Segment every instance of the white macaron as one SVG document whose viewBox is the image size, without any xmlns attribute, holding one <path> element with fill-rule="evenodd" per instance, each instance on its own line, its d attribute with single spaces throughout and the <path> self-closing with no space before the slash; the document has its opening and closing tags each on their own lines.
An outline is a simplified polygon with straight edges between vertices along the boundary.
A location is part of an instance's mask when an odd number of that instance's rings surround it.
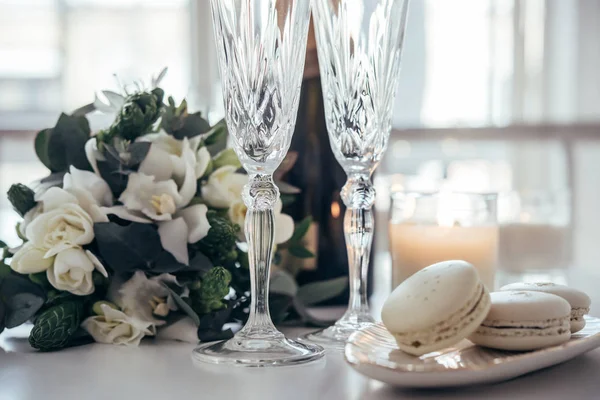
<svg viewBox="0 0 600 400">
<path fill-rule="evenodd" d="M 469 263 L 462 261 L 446 261 L 429 266 L 409 277 L 396 288 L 386 301 L 382 310 L 382 321 L 390 333 L 394 336 L 400 350 L 418 356 L 456 344 L 476 330 L 487 314 L 490 307 L 490 295 L 480 280 L 476 269 Z"/>
<path fill-rule="evenodd" d="M 559 296 L 542 292 L 526 291 L 501 291 L 491 293 L 492 306 L 487 316 L 478 329 L 468 338 L 474 343 L 482 346 L 504 350 L 522 351 L 538 349 L 563 343 L 570 339 L 570 318 L 571 308 L 568 302 Z"/>
<path fill-rule="evenodd" d="M 571 307 L 571 313 L 570 324 L 571 334 L 582 330 L 585 326 L 585 320 L 584 315 L 588 314 L 590 309 L 591 301 L 590 297 L 582 291 L 563 285 L 548 282 L 530 283 L 515 283 L 504 286 L 499 290 L 504 291 L 533 291 L 549 293 L 559 296 L 568 301 Z"/>
</svg>

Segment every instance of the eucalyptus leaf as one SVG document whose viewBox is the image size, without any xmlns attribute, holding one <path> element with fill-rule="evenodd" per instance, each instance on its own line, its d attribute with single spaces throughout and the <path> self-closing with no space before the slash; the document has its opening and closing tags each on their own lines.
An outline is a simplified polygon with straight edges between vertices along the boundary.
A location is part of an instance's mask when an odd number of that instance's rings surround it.
<svg viewBox="0 0 600 400">
<path fill-rule="evenodd" d="M 132 223 L 127 226 L 121 226 L 112 222 L 106 223 L 98 223 L 94 224 L 94 232 L 99 251 L 106 263 L 113 269 L 118 272 L 130 272 L 138 269 L 147 270 L 153 268 L 155 261 L 164 250 L 163 250 L 157 229 L 153 225 L 137 223 Z"/>
<path fill-rule="evenodd" d="M 285 294 L 273 292 L 269 294 L 269 309 L 271 317 L 274 323 L 279 323 L 283 322 L 289 313 L 288 311 L 293 302 L 293 297 Z"/>
<path fill-rule="evenodd" d="M 348 286 L 348 277 L 339 277 L 334 279 L 310 283 L 299 287 L 296 297 L 296 299 L 306 306 L 314 305 L 335 297 L 341 294 Z"/>
<path fill-rule="evenodd" d="M 305 248 L 300 245 L 293 245 L 288 248 L 289 253 L 295 257 L 300 258 L 311 258 L 315 256 L 312 252 Z"/>
<path fill-rule="evenodd" d="M 293 308 L 295 312 L 299 315 L 303 323 L 310 326 L 319 327 L 326 327 L 331 325 L 335 323 L 336 319 L 320 319 L 314 316 L 309 312 L 307 308 L 301 301 L 294 297 L 293 304 Z"/>
<path fill-rule="evenodd" d="M 217 169 L 224 166 L 233 166 L 237 169 L 241 168 L 242 165 L 237 156 L 234 150 L 229 148 L 218 153 L 213 159 L 213 169 Z"/>
<path fill-rule="evenodd" d="M 270 292 L 275 293 L 287 295 L 293 297 L 295 296 L 298 290 L 298 286 L 294 278 L 287 272 L 283 270 L 279 270 L 271 272 L 270 285 Z"/>
<path fill-rule="evenodd" d="M 202 117 L 200 112 L 188 115 L 183 117 L 182 124 L 180 128 L 172 132 L 172 134 L 176 139 L 181 140 L 185 138 L 192 138 L 206 133 L 210 131 L 211 127 L 207 120 Z"/>
<path fill-rule="evenodd" d="M 38 158 L 48 169 L 52 170 L 52 166 L 50 160 L 48 156 L 48 143 L 50 135 L 52 132 L 52 128 L 48 128 L 40 131 L 37 133 L 34 144 L 35 150 Z"/>
<path fill-rule="evenodd" d="M 39 309 L 43 306 L 44 302 L 43 298 L 32 293 L 19 293 L 5 300 L 6 310 L 6 317 L 5 319 L 6 327 L 10 329 L 18 326 L 26 322 L 32 318 Z"/>
<path fill-rule="evenodd" d="M 179 308 L 188 316 L 192 319 L 194 323 L 198 326 L 200 325 L 200 319 L 197 313 L 181 298 L 179 294 L 178 294 L 168 286 L 165 283 L 165 286 L 171 295 L 173 299 Z"/>
<path fill-rule="evenodd" d="M 311 225 L 312 221 L 312 216 L 307 216 L 309 217 L 304 218 L 301 222 L 297 224 L 293 234 L 289 241 L 292 242 L 297 242 L 299 241 L 305 236 L 309 229 Z"/>
<path fill-rule="evenodd" d="M 79 169 L 86 170 L 92 170 L 87 158 L 84 149 L 86 143 L 90 135 L 90 130 L 88 120 L 83 116 L 70 116 L 63 113 L 59 118 L 56 125 L 49 135 L 47 143 L 47 155 L 53 172 L 65 171 L 72 165 Z"/>
<path fill-rule="evenodd" d="M 129 145 L 128 150 L 130 157 L 129 161 L 127 165 L 129 168 L 133 168 L 137 169 L 146 157 L 151 147 L 151 142 L 137 142 Z"/>
<path fill-rule="evenodd" d="M 0 301 L 0 333 L 2 333 L 5 328 L 5 320 L 6 308 L 4 304 Z"/>
</svg>

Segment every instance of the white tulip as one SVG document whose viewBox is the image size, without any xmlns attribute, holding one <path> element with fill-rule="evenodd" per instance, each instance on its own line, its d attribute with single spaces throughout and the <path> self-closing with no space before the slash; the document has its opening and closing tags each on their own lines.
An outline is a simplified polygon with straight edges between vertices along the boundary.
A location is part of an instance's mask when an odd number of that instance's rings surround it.
<svg viewBox="0 0 600 400">
<path fill-rule="evenodd" d="M 78 204 L 67 202 L 59 206 L 54 203 L 58 199 L 51 196 L 53 201 L 44 202 L 44 212 L 32 221 L 26 228 L 26 236 L 33 246 L 37 248 L 46 250 L 45 257 L 51 257 L 67 249 L 80 246 L 91 243 L 94 238 L 93 221 L 89 214 L 84 211 Z M 46 211 L 46 204 L 51 204 L 50 211 Z M 56 187 L 45 192 L 48 194 Z"/>
<path fill-rule="evenodd" d="M 45 271 L 52 266 L 55 257 L 45 257 L 46 249 L 41 249 L 36 247 L 30 242 L 26 242 L 13 256 L 10 266 L 15 272 L 22 274 L 31 274 Z"/>
<path fill-rule="evenodd" d="M 97 149 L 97 140 L 94 136 L 85 143 L 84 150 L 86 154 L 86 157 L 96 175 L 100 176 L 100 172 L 98 166 L 98 161 L 104 161 L 105 159 L 101 152 Z"/>
<path fill-rule="evenodd" d="M 293 233 L 294 227 L 294 220 L 288 215 L 282 213 L 282 203 L 280 199 L 278 199 L 274 208 L 274 218 L 275 232 L 274 243 L 279 244 L 283 243 L 290 239 Z M 239 240 L 246 241 L 245 230 L 245 224 L 247 208 L 243 201 L 240 200 L 233 203 L 228 210 L 228 215 L 231 221 L 241 227 L 241 229 L 238 235 Z"/>
<path fill-rule="evenodd" d="M 202 188 L 202 196 L 208 205 L 218 208 L 229 208 L 235 202 L 241 200 L 241 194 L 244 187 L 248 182 L 248 176 L 244 174 L 236 173 L 236 167 L 227 165 L 217 169 L 210 175 L 207 183 Z"/>
<path fill-rule="evenodd" d="M 83 321 L 81 326 L 93 337 L 96 342 L 110 344 L 138 346 L 142 338 L 147 335 L 155 335 L 155 329 L 151 322 L 142 321 L 134 317 L 129 316 L 121 311 L 113 309 L 104 303 L 101 307 L 103 315 L 90 317 Z"/>
<path fill-rule="evenodd" d="M 85 251 L 80 248 L 70 248 L 58 253 L 53 264 L 47 271 L 47 277 L 50 284 L 58 290 L 71 292 L 76 295 L 84 296 L 93 293 L 95 289 L 93 281 L 93 271 L 97 270 L 106 277 L 108 277 L 107 271 L 96 257 L 89 251 Z"/>
</svg>

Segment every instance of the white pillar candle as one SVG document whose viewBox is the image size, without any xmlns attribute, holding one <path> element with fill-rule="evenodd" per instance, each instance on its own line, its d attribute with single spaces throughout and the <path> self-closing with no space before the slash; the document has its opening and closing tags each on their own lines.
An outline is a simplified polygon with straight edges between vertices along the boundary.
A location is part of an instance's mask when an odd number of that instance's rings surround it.
<svg viewBox="0 0 600 400">
<path fill-rule="evenodd" d="M 392 281 L 394 288 L 404 280 L 421 269 L 437 262 L 449 260 L 464 260 L 474 265 L 482 280 L 489 290 L 493 290 L 497 260 L 498 238 L 498 226 L 455 226 L 421 225 L 406 223 L 390 223 L 390 250 L 392 255 L 393 265 Z"/>
</svg>

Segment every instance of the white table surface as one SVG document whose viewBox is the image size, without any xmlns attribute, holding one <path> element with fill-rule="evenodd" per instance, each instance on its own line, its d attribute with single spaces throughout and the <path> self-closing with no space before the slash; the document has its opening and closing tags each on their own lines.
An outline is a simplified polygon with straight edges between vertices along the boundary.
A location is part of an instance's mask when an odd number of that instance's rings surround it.
<svg viewBox="0 0 600 400">
<path fill-rule="evenodd" d="M 341 353 L 328 353 L 324 360 L 302 366 L 254 369 L 236 367 L 208 366 L 200 368 L 192 362 L 191 352 L 195 345 L 185 343 L 145 341 L 139 348 L 94 344 L 51 353 L 35 353 L 24 338 L 27 332 L 20 328 L 0 334 L 0 400 L 58 399 L 65 400 L 121 400 L 153 399 L 168 400 L 192 399 L 227 400 L 231 399 L 258 400 L 374 400 L 397 399 L 544 399 L 553 400 L 600 399 L 600 348 L 566 363 L 499 384 L 443 390 L 406 390 L 396 389 L 359 375 L 346 364 Z M 592 315 L 600 317 L 600 276 L 575 271 L 568 276 L 569 284 L 587 291 L 592 297 Z M 377 292 L 372 301 L 375 315 L 378 311 L 385 294 Z M 287 328 L 283 331 L 290 336 L 297 336 L 309 330 L 301 328 Z M 330 309 L 323 311 L 332 316 L 344 310 Z"/>
</svg>

